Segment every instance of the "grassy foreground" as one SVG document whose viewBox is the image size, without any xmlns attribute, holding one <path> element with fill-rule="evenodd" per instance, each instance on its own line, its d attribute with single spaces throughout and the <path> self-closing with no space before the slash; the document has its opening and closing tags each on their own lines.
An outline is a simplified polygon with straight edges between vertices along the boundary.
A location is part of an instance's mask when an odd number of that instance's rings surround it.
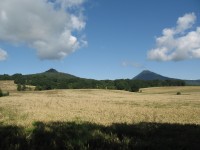
<svg viewBox="0 0 200 150">
<path fill-rule="evenodd" d="M 0 98 L 0 149 L 78 149 L 199 149 L 200 145 L 200 87 L 174 87 L 152 88 L 142 89 L 142 93 L 132 93 L 124 91 L 108 90 L 56 90 L 36 92 L 32 91 L 22 92 L 16 92 L 16 86 L 11 81 L 4 83 L 0 83 L 1 89 L 10 91 L 10 96 Z M 181 92 L 181 95 L 176 95 L 177 92 Z"/>
</svg>

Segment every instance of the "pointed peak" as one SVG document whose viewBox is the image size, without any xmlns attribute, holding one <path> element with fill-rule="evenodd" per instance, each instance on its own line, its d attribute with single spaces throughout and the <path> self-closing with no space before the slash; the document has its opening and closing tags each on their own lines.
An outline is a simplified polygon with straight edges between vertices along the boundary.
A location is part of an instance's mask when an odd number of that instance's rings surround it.
<svg viewBox="0 0 200 150">
<path fill-rule="evenodd" d="M 172 79 L 161 75 L 148 70 L 145 70 L 143 71 L 132 79 L 139 80 L 163 80 Z"/>
<path fill-rule="evenodd" d="M 58 73 L 58 71 L 52 68 L 46 71 L 44 72 L 47 73 Z"/>
<path fill-rule="evenodd" d="M 153 73 L 153 72 L 148 70 L 144 70 L 140 73 Z"/>
</svg>

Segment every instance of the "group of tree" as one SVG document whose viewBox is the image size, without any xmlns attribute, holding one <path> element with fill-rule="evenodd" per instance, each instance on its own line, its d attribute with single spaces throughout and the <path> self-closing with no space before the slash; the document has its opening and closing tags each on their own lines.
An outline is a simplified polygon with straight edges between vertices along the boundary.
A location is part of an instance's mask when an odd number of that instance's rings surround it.
<svg viewBox="0 0 200 150">
<path fill-rule="evenodd" d="M 35 78 L 20 80 L 15 80 L 15 82 L 19 85 L 24 85 L 20 88 L 22 91 L 25 90 L 25 84 L 30 85 L 36 86 L 35 90 L 42 90 L 61 89 L 107 89 L 124 90 L 128 91 L 135 92 L 139 91 L 140 88 L 152 87 L 171 86 L 183 86 L 185 85 L 184 81 L 178 80 L 163 80 L 165 81 L 159 80 L 148 81 L 138 80 L 123 79 L 115 80 L 100 80 L 84 79 L 80 78 L 62 79 L 50 78 L 48 77 L 42 76 L 39 78 Z"/>
<path fill-rule="evenodd" d="M 63 74 L 59 75 L 59 73 L 42 73 L 44 74 L 29 75 L 15 74 L 12 76 L 6 75 L 2 75 L 0 76 L 0 80 L 14 80 L 14 82 L 18 85 L 17 90 L 22 91 L 26 90 L 26 85 L 31 85 L 36 87 L 35 90 L 41 90 L 62 89 L 107 89 L 124 90 L 128 91 L 135 92 L 139 91 L 140 88 L 152 87 L 171 86 L 184 86 L 185 82 L 182 80 L 152 80 L 148 81 L 140 80 L 122 79 L 114 80 L 101 80 L 85 79 L 76 77 L 72 77 L 64 76 Z"/>
</svg>

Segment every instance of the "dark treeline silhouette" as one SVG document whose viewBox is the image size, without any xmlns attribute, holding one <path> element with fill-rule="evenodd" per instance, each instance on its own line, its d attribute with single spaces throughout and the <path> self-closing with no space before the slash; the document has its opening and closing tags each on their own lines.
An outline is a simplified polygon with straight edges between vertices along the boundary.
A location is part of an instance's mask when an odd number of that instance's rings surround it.
<svg viewBox="0 0 200 150">
<path fill-rule="evenodd" d="M 100 125 L 92 123 L 86 122 L 46 122 L 48 123 L 40 122 L 34 122 L 32 127 L 29 129 L 27 129 L 13 125 L 6 125 L 0 124 L 0 149 L 3 150 L 42 150 L 46 149 L 51 150 L 79 150 L 86 149 L 84 150 L 102 149 L 127 150 L 131 149 L 138 150 L 146 149 L 151 150 L 199 150 L 200 144 L 200 125 L 184 124 L 186 125 L 180 124 L 154 123 L 150 123 L 146 122 L 134 124 L 127 124 L 123 123 L 119 124 L 113 124 L 109 126 Z"/>
<path fill-rule="evenodd" d="M 73 76 L 64 75 L 60 73 L 43 73 L 41 74 L 29 75 L 15 74 L 11 76 L 7 75 L 0 75 L 0 80 L 14 80 L 14 82 L 19 85 L 17 86 L 31 85 L 36 86 L 35 90 L 41 90 L 62 89 L 107 89 L 124 90 L 128 91 L 135 92 L 139 91 L 140 88 L 152 87 L 171 86 L 184 86 L 185 82 L 182 80 L 151 80 L 147 81 L 141 80 L 121 79 L 113 80 L 100 80 L 86 79 L 80 78 Z"/>
</svg>

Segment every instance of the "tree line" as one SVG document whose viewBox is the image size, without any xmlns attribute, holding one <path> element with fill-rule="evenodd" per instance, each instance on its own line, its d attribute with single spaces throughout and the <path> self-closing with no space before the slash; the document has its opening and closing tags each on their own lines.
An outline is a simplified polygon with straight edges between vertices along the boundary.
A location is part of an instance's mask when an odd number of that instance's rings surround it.
<svg viewBox="0 0 200 150">
<path fill-rule="evenodd" d="M 57 75 L 53 76 L 53 75 L 49 76 L 48 74 L 25 75 L 19 74 L 15 74 L 11 76 L 7 75 L 0 75 L 0 80 L 14 80 L 15 83 L 18 84 L 18 89 L 20 90 L 24 90 L 26 89 L 26 85 L 31 85 L 35 86 L 35 90 L 41 90 L 62 89 L 107 89 L 124 90 L 132 92 L 137 92 L 141 88 L 153 87 L 172 86 L 185 86 L 185 82 L 182 80 L 152 80 L 148 81 L 140 80 L 122 79 L 112 80 L 103 80 L 85 79 L 76 77 L 72 78 L 68 78 L 60 77 Z"/>
</svg>

